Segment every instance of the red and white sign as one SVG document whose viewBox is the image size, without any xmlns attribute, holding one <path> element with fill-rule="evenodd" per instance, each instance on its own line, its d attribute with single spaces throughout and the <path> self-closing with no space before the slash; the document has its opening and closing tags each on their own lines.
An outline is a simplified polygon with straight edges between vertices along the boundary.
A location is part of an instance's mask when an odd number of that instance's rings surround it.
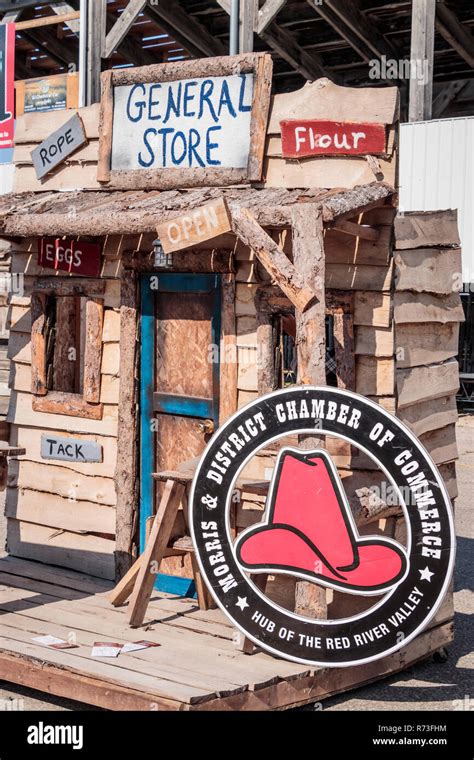
<svg viewBox="0 0 474 760">
<path fill-rule="evenodd" d="M 100 245 L 59 238 L 41 238 L 38 243 L 38 265 L 49 268 L 92 277 L 96 277 L 100 274 L 101 256 L 101 249 Z"/>
<path fill-rule="evenodd" d="M 362 155 L 367 154 L 378 155 L 386 153 L 386 143 L 385 124 L 340 122 L 316 120 L 286 120 L 281 122 L 282 144 L 282 153 L 284 158 L 301 158 L 319 155 Z"/>
<path fill-rule="evenodd" d="M 0 149 L 12 148 L 14 143 L 14 71 L 15 49 L 15 24 L 7 24 L 5 25 L 0 25 Z"/>
</svg>

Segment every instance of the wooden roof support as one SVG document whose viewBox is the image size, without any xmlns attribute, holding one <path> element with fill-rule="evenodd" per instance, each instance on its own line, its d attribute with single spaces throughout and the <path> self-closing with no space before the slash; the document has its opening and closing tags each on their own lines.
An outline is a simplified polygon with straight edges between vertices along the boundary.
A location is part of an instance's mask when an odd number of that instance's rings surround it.
<svg viewBox="0 0 474 760">
<path fill-rule="evenodd" d="M 327 76 L 320 57 L 314 53 L 310 53 L 300 46 L 293 35 L 272 21 L 264 29 L 260 29 L 258 23 L 255 31 L 265 42 L 299 73 L 305 78 L 312 81 L 321 77 Z M 231 0 L 217 0 L 220 6 L 230 15 Z M 265 6 L 260 10 L 264 11 Z"/>
<path fill-rule="evenodd" d="M 474 68 L 474 38 L 461 23 L 455 14 L 446 4 L 443 0 L 436 1 L 436 18 L 435 23 L 437 31 L 471 68 Z"/>
<path fill-rule="evenodd" d="M 325 298 L 325 261 L 322 211 L 315 205 L 309 203 L 308 206 L 299 205 L 292 208 L 293 250 L 294 265 L 305 283 L 314 292 L 316 299 L 304 313 L 297 308 L 296 317 L 297 321 L 298 379 L 299 384 L 326 385 L 326 349 L 325 326 L 326 309 Z"/>
<path fill-rule="evenodd" d="M 352 47 L 357 51 L 366 62 L 374 58 L 379 58 L 384 55 L 390 58 L 400 58 L 399 54 L 393 45 L 389 42 L 385 38 L 363 13 L 359 10 L 357 0 L 325 0 L 321 3 L 314 4 L 314 0 L 307 0 L 310 6 L 336 30 L 348 43 Z"/>
<path fill-rule="evenodd" d="M 86 29 L 87 37 L 87 44 L 86 67 L 85 75 L 87 84 L 86 91 L 86 103 L 89 105 L 100 101 L 101 95 L 101 86 L 100 79 L 102 63 L 102 52 L 104 44 L 106 25 L 106 5 L 105 0 L 98 0 L 88 4 L 88 12 Z"/>
<path fill-rule="evenodd" d="M 45 29 L 32 29 L 22 33 L 26 38 L 32 42 L 36 47 L 50 58 L 56 61 L 63 66 L 72 63 L 78 65 L 78 46 L 76 41 L 72 40 L 62 41 L 52 34 L 45 34 Z"/>
<path fill-rule="evenodd" d="M 240 7 L 240 28 L 239 53 L 253 52 L 254 48 L 254 32 L 257 25 L 258 11 L 259 0 L 241 0 Z"/>
<path fill-rule="evenodd" d="M 157 224 L 167 221 L 181 214 L 184 208 L 190 209 L 199 207 L 222 194 L 233 208 L 245 207 L 250 210 L 256 222 L 262 226 L 282 228 L 291 226 L 291 210 L 294 204 L 305 206 L 315 203 L 322 211 L 324 222 L 330 224 L 345 219 L 350 219 L 372 208 L 395 202 L 396 194 L 394 188 L 385 183 L 375 182 L 342 191 L 324 191 L 315 189 L 299 190 L 288 190 L 277 188 L 258 190 L 250 188 L 236 189 L 204 188 L 189 190 L 171 198 L 169 192 L 155 193 L 150 204 L 150 193 L 122 192 L 50 192 L 30 194 L 11 194 L 0 196 L 0 235 L 12 236 L 87 235 L 99 236 L 113 234 L 155 233 Z M 71 219 L 66 211 L 72 203 L 76 208 L 76 215 Z"/>
<path fill-rule="evenodd" d="M 293 250 L 294 264 L 306 285 L 315 293 L 316 298 L 312 305 L 304 312 L 296 308 L 296 343 L 298 362 L 298 384 L 308 384 L 320 386 L 326 385 L 326 335 L 325 324 L 326 316 L 325 293 L 325 261 L 322 211 L 315 205 L 309 207 L 295 206 L 292 210 Z M 298 580 L 295 589 L 295 612 L 310 617 L 326 619 L 327 615 L 326 593 L 324 589 L 313 583 Z M 301 444 L 304 449 L 309 450 L 321 447 L 321 440 L 316 431 L 315 436 L 300 436 Z"/>
<path fill-rule="evenodd" d="M 118 412 L 119 418 L 116 468 L 114 477 L 117 497 L 116 512 L 116 537 L 115 562 L 117 579 L 122 577 L 131 567 L 136 551 L 134 544 L 137 522 L 139 494 L 139 484 L 137 448 L 133 443 L 138 440 L 139 432 L 138 403 L 138 367 L 139 317 L 137 311 L 138 287 L 138 277 L 136 273 L 128 271 L 122 276 L 120 310 L 120 348 L 121 376 Z"/>
<path fill-rule="evenodd" d="M 51 3 L 51 7 L 54 12 L 55 13 L 60 16 L 64 16 L 68 15 L 76 10 L 73 6 L 66 2 L 59 2 L 57 3 Z M 75 34 L 79 34 L 80 28 L 80 19 L 74 19 L 65 22 L 68 28 Z"/>
<path fill-rule="evenodd" d="M 281 289 L 301 312 L 305 312 L 315 300 L 316 295 L 312 289 L 306 285 L 305 281 L 301 274 L 291 262 L 284 252 L 260 226 L 251 212 L 244 208 L 238 209 L 232 207 L 231 212 L 233 230 L 241 241 L 252 250 L 275 282 L 279 285 Z"/>
<path fill-rule="evenodd" d="M 134 42 L 132 37 L 128 36 L 125 36 L 120 43 L 119 48 L 120 53 L 129 61 L 137 66 L 152 65 L 156 65 L 157 61 L 156 55 L 151 51 L 145 49 Z M 108 13 L 106 18 L 108 26 L 111 26 L 117 20 L 113 14 Z"/>
<path fill-rule="evenodd" d="M 257 25 L 255 30 L 258 35 L 261 35 L 274 20 L 280 11 L 287 2 L 287 0 L 266 0 L 265 4 L 258 10 Z"/>
<path fill-rule="evenodd" d="M 432 109 L 432 118 L 435 119 L 440 118 L 445 111 L 453 102 L 456 98 L 467 86 L 472 84 L 472 80 L 464 79 L 466 80 L 455 80 L 443 84 L 434 98 Z"/>
<path fill-rule="evenodd" d="M 23 9 L 20 9 L 11 11 L 5 13 L 3 17 L 0 21 L 0 25 L 5 25 L 11 23 L 15 23 L 20 16 L 21 16 L 22 10 Z"/>
<path fill-rule="evenodd" d="M 317 79 L 328 75 L 323 66 L 322 59 L 317 54 L 308 52 L 298 44 L 294 36 L 274 22 L 268 26 L 266 30 L 259 35 L 266 43 L 295 69 L 299 73 L 308 80 L 313 81 Z M 334 75 L 330 76 L 334 81 Z"/>
<path fill-rule="evenodd" d="M 412 7 L 412 34 L 410 59 L 419 62 L 423 62 L 426 67 L 425 78 L 421 79 L 419 76 L 410 78 L 409 99 L 409 121 L 413 122 L 431 119 L 432 111 L 433 74 L 434 50 L 435 20 L 436 4 L 435 0 L 413 0 Z"/>
<path fill-rule="evenodd" d="M 394 203 L 395 193 L 392 187 L 385 183 L 372 183 L 370 184 L 357 186 L 353 189 L 334 194 L 327 198 L 321 201 L 324 222 L 334 222 L 353 217 L 370 209 L 388 202 Z"/>
<path fill-rule="evenodd" d="M 80 18 L 80 11 L 73 11 L 60 16 L 56 15 L 46 16 L 30 20 L 22 21 L 16 23 L 16 30 L 18 31 L 67 23 L 69 21 L 75 20 Z"/>
<path fill-rule="evenodd" d="M 146 0 L 129 0 L 129 3 L 105 38 L 104 48 L 102 52 L 102 56 L 107 59 L 113 54 L 127 34 L 132 26 L 135 22 L 137 17 L 143 10 L 146 4 Z"/>
<path fill-rule="evenodd" d="M 188 50 L 192 53 L 199 51 L 200 56 L 217 56 L 226 55 L 228 51 L 221 42 L 210 33 L 207 29 L 184 10 L 177 0 L 160 0 L 157 4 L 146 3 L 145 11 L 146 15 L 153 20 Z"/>
</svg>

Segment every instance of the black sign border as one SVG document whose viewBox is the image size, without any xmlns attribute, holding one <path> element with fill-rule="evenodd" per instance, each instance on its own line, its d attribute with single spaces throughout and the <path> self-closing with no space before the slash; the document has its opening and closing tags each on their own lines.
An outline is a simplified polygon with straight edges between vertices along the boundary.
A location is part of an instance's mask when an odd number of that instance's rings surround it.
<svg viewBox="0 0 474 760">
<path fill-rule="evenodd" d="M 450 500 L 443 482 L 429 454 L 406 426 L 380 406 L 359 394 L 331 387 L 300 386 L 281 390 L 261 397 L 239 410 L 213 436 L 197 468 L 190 494 L 190 530 L 200 570 L 218 605 L 232 622 L 244 635 L 270 653 L 298 663 L 324 667 L 354 666 L 374 661 L 401 649 L 424 630 L 439 608 L 447 591 L 454 569 L 455 541 L 454 523 Z M 339 641 L 349 632 L 352 637 L 362 620 L 366 629 L 371 630 L 370 623 L 376 614 L 385 611 L 385 619 L 404 603 L 409 593 L 408 587 L 421 585 L 416 571 L 429 562 L 417 548 L 422 531 L 417 507 L 404 509 L 413 536 L 408 551 L 412 570 L 398 586 L 368 611 L 352 618 L 330 621 L 319 621 L 295 615 L 275 605 L 250 582 L 238 564 L 228 534 L 228 510 L 235 480 L 243 466 L 261 448 L 272 440 L 286 434 L 331 434 L 352 442 L 379 462 L 380 467 L 399 488 L 407 485 L 405 478 L 390 470 L 391 464 L 388 447 L 377 452 L 366 446 L 368 431 L 379 421 L 400 437 L 397 443 L 414 452 L 429 476 L 442 524 L 442 535 L 445 541 L 438 567 L 438 581 L 423 584 L 427 599 L 414 608 L 410 615 L 409 633 L 397 637 L 397 630 L 391 631 L 388 645 L 379 644 L 379 639 L 358 651 L 365 653 L 360 657 L 347 659 L 344 649 L 333 650 L 324 657 L 321 650 L 314 656 L 311 648 L 297 643 L 294 638 L 282 644 L 274 639 L 275 630 L 266 630 L 249 619 L 248 610 L 252 611 L 257 604 L 263 618 L 275 623 L 278 631 L 298 629 L 297 635 L 319 637 L 323 632 L 325 644 L 332 632 Z M 250 415 L 274 409 L 276 403 L 292 400 L 308 399 L 316 395 L 321 400 L 348 403 L 350 407 L 366 413 L 368 425 L 352 438 L 342 434 L 334 422 L 325 421 L 323 426 L 303 427 L 299 420 L 281 423 L 258 435 L 251 450 L 234 459 L 221 484 L 216 484 L 201 475 L 207 469 L 222 441 Z M 206 554 L 196 536 L 196 529 L 203 520 L 219 523 L 218 534 L 228 566 L 237 583 L 237 590 L 224 595 L 220 593 L 219 578 L 211 576 L 212 568 L 207 561 Z M 210 508 L 201 503 L 201 499 L 209 495 L 225 500 L 224 509 Z M 235 609 L 236 600 L 244 597 L 251 601 L 247 609 Z M 265 421 L 276 421 L 274 416 Z M 392 608 L 386 612 L 389 602 Z"/>
</svg>

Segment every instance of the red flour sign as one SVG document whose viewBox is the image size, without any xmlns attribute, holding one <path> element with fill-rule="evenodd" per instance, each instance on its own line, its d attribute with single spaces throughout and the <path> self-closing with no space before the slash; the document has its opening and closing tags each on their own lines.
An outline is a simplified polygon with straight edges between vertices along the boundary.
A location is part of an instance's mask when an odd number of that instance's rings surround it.
<svg viewBox="0 0 474 760">
<path fill-rule="evenodd" d="M 66 239 L 43 238 L 38 241 L 38 264 L 44 267 L 92 277 L 97 277 L 100 271 L 101 255 L 101 245 L 93 244 Z"/>
<path fill-rule="evenodd" d="M 284 158 L 300 158 L 318 155 L 348 155 L 381 154 L 385 153 L 386 147 L 385 125 L 381 124 L 357 123 L 314 120 L 287 120 L 281 122 L 282 138 L 282 153 Z"/>
</svg>

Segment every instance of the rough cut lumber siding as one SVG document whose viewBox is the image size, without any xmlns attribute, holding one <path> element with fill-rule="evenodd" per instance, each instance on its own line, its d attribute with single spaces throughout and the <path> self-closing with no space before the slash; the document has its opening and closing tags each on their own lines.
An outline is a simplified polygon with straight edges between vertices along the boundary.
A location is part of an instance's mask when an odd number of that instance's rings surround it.
<svg viewBox="0 0 474 760">
<path fill-rule="evenodd" d="M 384 180 L 395 186 L 397 157 L 394 141 L 395 125 L 399 117 L 399 102 L 396 88 L 379 89 L 370 93 L 370 88 L 355 89 L 339 87 L 325 78 L 306 84 L 300 91 L 275 96 L 271 106 L 264 172 L 267 186 L 290 187 L 348 187 L 373 181 L 374 174 L 364 157 L 321 157 L 305 159 L 301 161 L 288 161 L 281 157 L 280 121 L 287 119 L 313 118 L 340 121 L 359 121 L 381 123 L 385 124 L 389 133 L 387 145 L 387 157 L 379 159 L 380 169 Z"/>
<path fill-rule="evenodd" d="M 465 319 L 458 291 L 460 286 L 461 259 L 456 211 L 443 212 L 413 213 L 398 216 L 395 221 L 395 283 L 394 306 L 396 366 L 397 414 L 418 436 L 440 468 L 451 498 L 457 495 L 456 475 L 454 463 L 458 456 L 455 429 L 457 418 L 456 394 L 459 386 L 459 366 L 455 358 L 458 354 L 459 324 Z"/>
<path fill-rule="evenodd" d="M 8 549 L 12 555 L 59 564 L 106 578 L 114 578 L 115 520 L 116 494 L 114 480 L 117 451 L 116 443 L 120 381 L 119 343 L 120 337 L 120 281 L 111 278 L 121 272 L 121 252 L 141 245 L 137 235 L 128 240 L 116 235 L 105 240 L 102 276 L 106 275 L 104 322 L 102 334 L 102 351 L 100 401 L 104 406 L 102 421 L 32 411 L 31 387 L 31 319 L 30 296 L 35 278 L 43 276 L 67 278 L 68 274 L 41 268 L 36 263 L 37 242 L 33 239 L 14 243 L 13 268 L 15 273 L 24 275 L 24 289 L 21 295 L 11 296 L 8 308 L 8 325 L 11 331 L 9 344 L 11 401 L 7 419 L 11 426 L 11 440 L 26 448 L 26 456 L 20 461 L 12 462 L 9 470 L 6 509 L 8 524 Z M 41 433 L 96 441 L 103 449 L 103 462 L 86 464 L 42 459 L 40 455 Z"/>
<path fill-rule="evenodd" d="M 350 187 L 375 181 L 374 172 L 364 156 L 309 158 L 302 161 L 288 161 L 283 158 L 279 123 L 285 114 L 294 113 L 298 119 L 306 112 L 311 112 L 312 117 L 340 121 L 354 121 L 354 111 L 362 115 L 362 121 L 384 123 L 388 129 L 387 155 L 378 159 L 380 171 L 377 177 L 395 186 L 397 158 L 395 134 L 399 115 L 397 88 L 382 88 L 376 92 L 370 88 L 361 89 L 341 88 L 326 79 L 321 79 L 291 94 L 291 105 L 286 94 L 273 97 L 265 151 L 264 174 L 266 187 L 307 188 L 316 187 L 329 188 Z M 54 172 L 46 176 L 42 182 L 38 181 L 31 160 L 31 150 L 72 116 L 72 111 L 43 114 L 24 114 L 17 119 L 16 135 L 14 192 L 84 188 L 91 190 L 101 188 L 96 177 L 99 158 L 99 108 L 95 105 L 77 110 L 84 123 L 88 144 L 74 154 Z"/>
</svg>

